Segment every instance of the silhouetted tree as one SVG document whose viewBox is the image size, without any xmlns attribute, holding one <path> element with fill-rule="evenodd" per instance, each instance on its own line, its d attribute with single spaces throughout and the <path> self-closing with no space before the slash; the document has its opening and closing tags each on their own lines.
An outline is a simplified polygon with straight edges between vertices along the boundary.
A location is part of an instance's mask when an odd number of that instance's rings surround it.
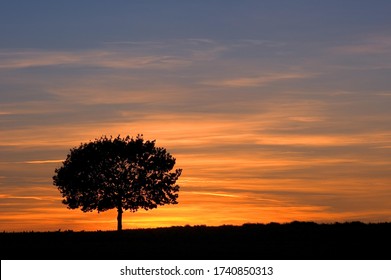
<svg viewBox="0 0 391 280">
<path fill-rule="evenodd" d="M 125 209 L 134 212 L 141 208 L 146 210 L 155 208 L 160 205 L 169 204 L 177 204 L 179 186 L 175 184 L 183 169 L 177 169 L 171 172 L 175 164 L 175 158 L 163 148 L 155 146 L 155 141 L 144 141 L 142 134 L 135 138 L 127 136 L 123 139 L 119 136 L 115 138 L 104 136 L 92 142 L 84 143 L 72 149 L 61 167 L 56 169 L 53 178 L 53 184 L 57 186 L 63 197 L 63 202 L 70 209 L 80 208 L 84 212 L 96 210 L 100 212 L 115 208 L 118 212 L 117 221 L 118 221 L 117 230 L 122 231 L 122 214 Z"/>
</svg>

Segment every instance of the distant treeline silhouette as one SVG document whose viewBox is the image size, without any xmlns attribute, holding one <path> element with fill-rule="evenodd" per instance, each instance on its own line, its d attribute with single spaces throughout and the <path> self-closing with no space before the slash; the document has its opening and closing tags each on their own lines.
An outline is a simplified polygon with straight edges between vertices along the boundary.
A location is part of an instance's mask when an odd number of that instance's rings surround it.
<svg viewBox="0 0 391 280">
<path fill-rule="evenodd" d="M 60 260 L 69 259 L 113 260 L 154 259 L 246 259 L 274 260 L 291 259 L 306 260 L 311 259 L 326 260 L 361 259 L 370 260 L 389 259 L 391 248 L 391 223 L 372 223 L 352 222 L 325 224 L 295 221 L 290 223 L 246 224 L 239 226 L 228 225 L 216 226 L 178 226 L 162 228 L 124 230 L 120 232 L 113 231 L 75 232 L 69 230 L 53 232 L 36 232 L 0 233 L 1 255 L 1 260 L 14 259 L 56 259 Z"/>
</svg>

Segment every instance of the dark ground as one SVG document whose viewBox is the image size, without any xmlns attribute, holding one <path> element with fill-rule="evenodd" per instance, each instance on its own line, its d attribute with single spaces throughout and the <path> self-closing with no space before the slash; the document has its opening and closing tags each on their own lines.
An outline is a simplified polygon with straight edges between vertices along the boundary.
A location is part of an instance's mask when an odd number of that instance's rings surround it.
<svg viewBox="0 0 391 280">
<path fill-rule="evenodd" d="M 324 224 L 318 224 L 310 222 L 293 222 L 284 224 L 273 223 L 267 224 L 245 224 L 241 226 L 231 226 L 227 225 L 214 227 L 204 226 L 188 226 L 151 229 L 125 230 L 121 232 L 109 231 L 85 232 L 42 232 L 0 233 L 0 256 L 2 260 L 28 260 L 32 259 L 43 260 L 53 259 L 62 260 L 172 260 L 182 259 L 187 260 L 212 260 L 216 259 L 225 260 L 242 260 L 247 259 L 264 260 L 391 260 L 391 223 L 372 223 L 368 224 L 359 222 Z"/>
</svg>

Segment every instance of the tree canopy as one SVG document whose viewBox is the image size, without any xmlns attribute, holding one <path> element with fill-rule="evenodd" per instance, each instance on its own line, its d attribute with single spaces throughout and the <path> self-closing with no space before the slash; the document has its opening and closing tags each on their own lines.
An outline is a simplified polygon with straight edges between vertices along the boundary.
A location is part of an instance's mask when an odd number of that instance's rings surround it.
<svg viewBox="0 0 391 280">
<path fill-rule="evenodd" d="M 155 140 L 144 140 L 140 134 L 135 138 L 128 136 L 123 138 L 119 136 L 115 138 L 105 136 L 86 143 L 81 143 L 79 147 L 72 148 L 66 158 L 61 167 L 55 169 L 55 174 L 53 178 L 53 184 L 57 186 L 63 198 L 63 202 L 70 209 L 80 208 L 84 212 L 96 210 L 100 212 L 115 208 L 118 212 L 117 221 L 117 230 L 122 230 L 122 212 L 127 210 L 134 212 L 141 208 L 147 210 L 166 204 L 177 204 L 179 187 L 176 183 L 183 169 L 173 169 L 176 159 L 162 147 L 156 147 Z"/>
</svg>

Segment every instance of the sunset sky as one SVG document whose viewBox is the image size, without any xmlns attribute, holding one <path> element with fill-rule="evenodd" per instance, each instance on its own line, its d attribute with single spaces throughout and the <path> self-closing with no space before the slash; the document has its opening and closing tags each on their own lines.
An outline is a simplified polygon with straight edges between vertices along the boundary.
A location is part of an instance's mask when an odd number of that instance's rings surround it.
<svg viewBox="0 0 391 280">
<path fill-rule="evenodd" d="M 176 168 L 182 168 L 178 204 L 162 206 L 152 211 L 124 212 L 123 229 L 193 225 L 212 225 L 301 221 L 330 222 L 360 221 L 367 222 L 391 222 L 391 1 L 331 0 L 326 1 L 222 0 L 205 1 L 183 0 L 147 1 L 95 1 L 3 0 L 0 5 L 0 231 L 116 230 L 116 209 L 101 213 L 68 210 L 52 180 L 55 168 L 60 166 L 71 148 L 104 135 L 120 136 L 143 134 L 146 140 L 155 140 L 176 158 Z"/>
</svg>

